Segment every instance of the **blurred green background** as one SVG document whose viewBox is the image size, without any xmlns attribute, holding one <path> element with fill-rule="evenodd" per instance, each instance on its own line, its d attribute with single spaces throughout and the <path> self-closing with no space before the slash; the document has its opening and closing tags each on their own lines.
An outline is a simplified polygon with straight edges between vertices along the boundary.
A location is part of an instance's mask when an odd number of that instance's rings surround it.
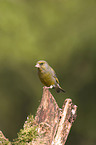
<svg viewBox="0 0 96 145">
<path fill-rule="evenodd" d="M 42 93 L 42 85 L 37 75 L 37 69 L 34 67 L 37 61 L 43 59 L 47 61 L 55 70 L 60 81 L 60 85 L 66 90 L 66 94 L 61 93 L 57 94 L 55 90 L 51 90 L 51 91 L 60 107 L 61 107 L 65 99 L 69 97 L 74 101 L 72 102 L 78 106 L 78 115 L 76 120 L 72 127 L 70 134 L 67 141 L 66 145 L 71 145 L 75 144 L 82 145 L 96 145 L 96 1 L 94 0 L 89 1 L 87 0 L 44 0 L 0 0 L 0 130 L 2 130 L 5 136 L 12 140 L 17 137 L 17 134 L 22 127 L 26 118 L 30 113 L 35 115 L 36 111 L 41 99 Z"/>
</svg>

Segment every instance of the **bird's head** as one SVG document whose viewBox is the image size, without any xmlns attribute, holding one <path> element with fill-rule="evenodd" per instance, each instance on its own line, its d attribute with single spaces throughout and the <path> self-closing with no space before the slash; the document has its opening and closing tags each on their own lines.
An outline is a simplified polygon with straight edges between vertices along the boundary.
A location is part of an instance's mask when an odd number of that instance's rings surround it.
<svg viewBox="0 0 96 145">
<path fill-rule="evenodd" d="M 37 62 L 35 66 L 36 67 L 38 67 L 36 68 L 43 70 L 41 69 L 46 70 L 48 67 L 48 63 L 46 61 L 42 60 L 41 60 Z"/>
</svg>

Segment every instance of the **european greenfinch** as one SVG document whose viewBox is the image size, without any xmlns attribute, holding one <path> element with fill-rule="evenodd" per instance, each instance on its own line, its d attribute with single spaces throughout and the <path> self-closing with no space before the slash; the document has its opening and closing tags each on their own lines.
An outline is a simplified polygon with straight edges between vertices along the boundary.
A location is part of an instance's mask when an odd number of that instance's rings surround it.
<svg viewBox="0 0 96 145">
<path fill-rule="evenodd" d="M 64 90 L 60 87 L 58 78 L 56 77 L 56 73 L 55 72 L 49 65 L 46 61 L 42 60 L 38 61 L 36 65 L 34 66 L 38 68 L 38 74 L 41 81 L 44 85 L 45 86 L 47 86 L 49 88 L 55 88 L 57 92 L 61 92 L 59 91 L 65 92 L 65 90 Z"/>
</svg>

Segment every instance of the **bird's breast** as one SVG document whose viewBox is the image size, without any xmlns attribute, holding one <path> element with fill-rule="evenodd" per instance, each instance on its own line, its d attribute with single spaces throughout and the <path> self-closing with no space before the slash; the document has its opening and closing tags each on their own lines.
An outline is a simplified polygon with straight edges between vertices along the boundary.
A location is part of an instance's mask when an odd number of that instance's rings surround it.
<svg viewBox="0 0 96 145">
<path fill-rule="evenodd" d="M 55 84 L 56 80 L 55 79 L 50 72 L 47 72 L 42 70 L 40 71 L 39 69 L 38 74 L 41 81 L 44 85 L 49 87 L 50 86 Z"/>
</svg>

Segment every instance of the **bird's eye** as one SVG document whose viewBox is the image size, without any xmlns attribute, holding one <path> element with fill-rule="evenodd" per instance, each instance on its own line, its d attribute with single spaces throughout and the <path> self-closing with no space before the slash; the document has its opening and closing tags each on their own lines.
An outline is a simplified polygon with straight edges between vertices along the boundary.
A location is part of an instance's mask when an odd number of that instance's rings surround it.
<svg viewBox="0 0 96 145">
<path fill-rule="evenodd" d="M 43 63 L 40 63 L 40 65 L 43 65 Z"/>
</svg>

